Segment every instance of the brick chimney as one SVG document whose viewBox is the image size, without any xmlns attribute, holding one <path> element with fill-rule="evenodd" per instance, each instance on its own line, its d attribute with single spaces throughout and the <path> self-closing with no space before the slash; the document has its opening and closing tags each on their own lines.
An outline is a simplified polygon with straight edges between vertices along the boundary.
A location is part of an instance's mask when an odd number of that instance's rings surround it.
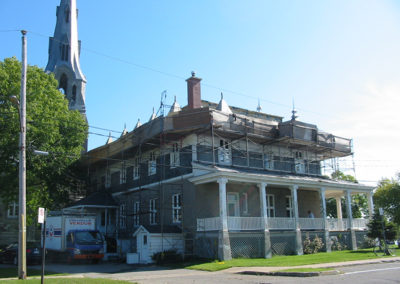
<svg viewBox="0 0 400 284">
<path fill-rule="evenodd" d="M 191 77 L 186 80 L 187 81 L 188 99 L 188 106 L 190 109 L 201 108 L 201 87 L 200 83 L 201 79 L 195 76 L 195 72 L 192 71 L 191 75 L 193 75 Z"/>
</svg>

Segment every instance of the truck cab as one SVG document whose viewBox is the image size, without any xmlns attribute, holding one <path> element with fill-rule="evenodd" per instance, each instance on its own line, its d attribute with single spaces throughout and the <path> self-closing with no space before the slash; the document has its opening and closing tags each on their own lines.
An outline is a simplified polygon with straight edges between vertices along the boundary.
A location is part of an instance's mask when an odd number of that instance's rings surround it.
<svg viewBox="0 0 400 284">
<path fill-rule="evenodd" d="M 67 258 L 68 262 L 72 262 L 74 260 L 91 260 L 94 262 L 99 262 L 104 256 L 104 241 L 103 237 L 99 231 L 95 230 L 71 230 L 67 232 L 66 241 L 66 246 Z"/>
</svg>

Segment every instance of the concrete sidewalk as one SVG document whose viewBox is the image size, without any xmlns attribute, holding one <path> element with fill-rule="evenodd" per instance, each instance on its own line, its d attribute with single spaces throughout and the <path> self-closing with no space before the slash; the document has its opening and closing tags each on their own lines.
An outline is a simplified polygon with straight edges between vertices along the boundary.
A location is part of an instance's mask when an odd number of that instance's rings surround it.
<svg viewBox="0 0 400 284">
<path fill-rule="evenodd" d="M 235 267 L 220 271 L 220 272 L 231 273 L 242 273 L 246 272 L 261 273 L 267 273 L 279 271 L 288 269 L 303 268 L 336 268 L 346 266 L 369 264 L 393 262 L 400 262 L 400 257 L 391 257 L 389 258 L 385 258 L 365 260 L 349 261 L 344 262 L 328 263 L 324 263 L 307 265 L 297 266 L 275 267 Z"/>
</svg>

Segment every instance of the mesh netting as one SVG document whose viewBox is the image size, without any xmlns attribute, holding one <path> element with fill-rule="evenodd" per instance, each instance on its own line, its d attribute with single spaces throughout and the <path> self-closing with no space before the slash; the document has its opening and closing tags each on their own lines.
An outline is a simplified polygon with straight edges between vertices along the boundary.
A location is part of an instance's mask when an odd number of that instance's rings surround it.
<svg viewBox="0 0 400 284">
<path fill-rule="evenodd" d="M 194 244 L 194 254 L 199 257 L 205 258 L 216 259 L 218 258 L 218 234 L 198 234 L 196 237 Z"/>
<path fill-rule="evenodd" d="M 295 232 L 287 232 L 283 233 L 271 232 L 270 235 L 272 249 L 272 253 L 275 255 L 290 255 L 295 253 L 296 249 L 295 242 L 296 244 L 295 239 L 296 237 Z"/>
<path fill-rule="evenodd" d="M 350 232 L 330 232 L 331 246 L 331 250 L 334 251 L 340 250 L 351 249 L 351 237 Z"/>
<path fill-rule="evenodd" d="M 259 258 L 264 256 L 264 234 L 257 232 L 240 232 L 234 233 L 230 232 L 229 234 L 231 249 L 231 253 L 233 258 Z"/>
</svg>

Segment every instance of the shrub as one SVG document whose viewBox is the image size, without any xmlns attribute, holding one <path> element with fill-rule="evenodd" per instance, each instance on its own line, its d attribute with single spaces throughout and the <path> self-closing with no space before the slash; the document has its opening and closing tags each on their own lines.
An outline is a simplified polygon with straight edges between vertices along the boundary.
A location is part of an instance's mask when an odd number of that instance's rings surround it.
<svg viewBox="0 0 400 284">
<path fill-rule="evenodd" d="M 340 251 L 345 250 L 347 249 L 347 245 L 345 244 L 345 240 L 342 234 L 340 234 L 336 237 L 337 236 L 332 236 L 331 238 L 332 246 L 331 244 L 331 249 L 335 251 Z"/>
<path fill-rule="evenodd" d="M 319 238 L 316 234 L 315 237 L 311 242 L 311 240 L 308 234 L 307 234 L 306 238 L 303 243 L 303 250 L 304 254 L 312 254 L 316 253 L 320 251 L 324 245 L 324 244 L 321 238 Z"/>
<path fill-rule="evenodd" d="M 179 262 L 182 261 L 182 255 L 178 254 L 176 250 L 168 250 L 166 251 L 160 252 L 153 254 L 152 259 L 156 264 L 173 263 Z"/>
<path fill-rule="evenodd" d="M 375 246 L 376 242 L 375 240 L 367 237 L 364 237 L 364 242 L 363 240 L 362 248 L 371 248 Z"/>
</svg>

